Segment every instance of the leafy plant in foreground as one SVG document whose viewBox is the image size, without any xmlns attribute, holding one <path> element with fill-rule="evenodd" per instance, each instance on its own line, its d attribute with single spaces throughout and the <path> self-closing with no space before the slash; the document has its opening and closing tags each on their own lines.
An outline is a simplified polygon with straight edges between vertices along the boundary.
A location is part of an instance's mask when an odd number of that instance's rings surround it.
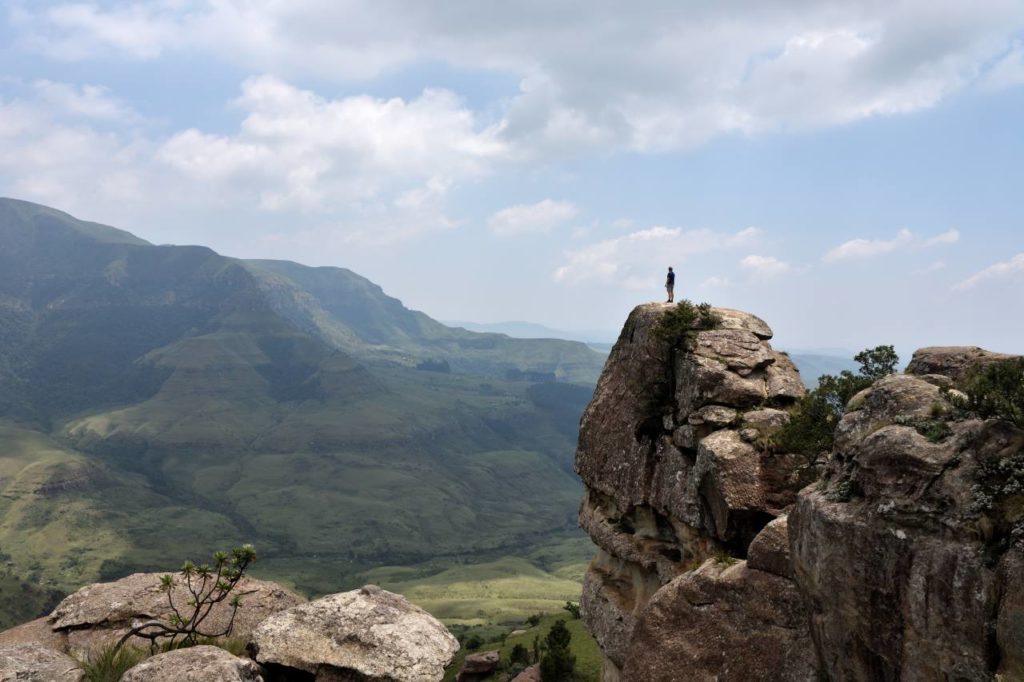
<svg viewBox="0 0 1024 682">
<path fill-rule="evenodd" d="M 184 563 L 177 579 L 171 575 L 161 576 L 161 587 L 167 597 L 170 613 L 168 622 L 157 620 L 148 621 L 133 628 L 120 639 L 115 647 L 115 654 L 130 639 L 134 636 L 150 640 L 151 650 L 156 651 L 158 639 L 166 639 L 166 648 L 170 649 L 179 646 L 194 646 L 202 640 L 229 636 L 241 601 L 240 596 L 231 594 L 244 575 L 246 570 L 256 560 L 256 552 L 252 545 L 247 544 L 231 551 L 230 555 L 224 552 L 218 552 L 213 555 L 213 566 L 206 564 L 197 566 L 190 561 Z M 216 605 L 229 599 L 231 611 L 228 623 L 218 631 L 212 631 L 204 627 L 205 622 Z M 175 600 L 175 587 L 179 585 L 185 589 L 184 603 Z"/>
</svg>

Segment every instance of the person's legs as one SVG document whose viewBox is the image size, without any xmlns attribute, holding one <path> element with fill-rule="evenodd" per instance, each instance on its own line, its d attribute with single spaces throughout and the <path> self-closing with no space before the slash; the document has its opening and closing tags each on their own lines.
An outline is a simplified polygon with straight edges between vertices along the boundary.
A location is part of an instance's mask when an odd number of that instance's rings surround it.
<svg viewBox="0 0 1024 682">
<path fill-rule="evenodd" d="M 670 286 L 667 287 L 668 298 L 667 302 L 671 303 L 674 302 L 674 287 Z"/>
</svg>

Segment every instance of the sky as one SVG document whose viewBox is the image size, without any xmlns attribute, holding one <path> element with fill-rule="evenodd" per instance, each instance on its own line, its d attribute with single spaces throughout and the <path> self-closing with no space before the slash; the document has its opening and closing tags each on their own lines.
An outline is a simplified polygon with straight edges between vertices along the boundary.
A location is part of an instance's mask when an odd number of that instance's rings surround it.
<svg viewBox="0 0 1024 682">
<path fill-rule="evenodd" d="M 903 354 L 924 345 L 972 344 L 1006 352 L 1024 352 L 1024 3 L 1019 0 L 710 0 L 588 1 L 198 0 L 91 2 L 0 0 L 0 195 L 44 203 L 82 218 L 119 226 L 156 243 L 204 244 L 230 256 L 284 259 L 351 268 L 433 318 L 493 322 L 519 319 L 559 328 L 617 331 L 634 304 L 662 299 L 666 267 L 676 268 L 678 297 L 749 310 L 769 321 L 781 347 L 857 349 L 892 342 Z"/>
</svg>

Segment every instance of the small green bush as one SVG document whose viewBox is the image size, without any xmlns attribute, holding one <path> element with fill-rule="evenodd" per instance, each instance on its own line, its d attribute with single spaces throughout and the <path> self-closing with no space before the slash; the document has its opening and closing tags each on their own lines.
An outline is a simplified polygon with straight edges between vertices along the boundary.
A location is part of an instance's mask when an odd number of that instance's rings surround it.
<svg viewBox="0 0 1024 682">
<path fill-rule="evenodd" d="M 708 303 L 694 305 L 691 301 L 684 299 L 664 313 L 658 326 L 657 333 L 675 346 L 692 335 L 695 331 L 713 329 L 721 324 L 721 319 Z"/>
<path fill-rule="evenodd" d="M 882 345 L 858 353 L 854 359 L 861 365 L 858 374 L 846 370 L 837 375 L 822 375 L 816 388 L 800 399 L 791 414 L 790 422 L 780 430 L 773 440 L 779 450 L 803 455 L 812 464 L 822 453 L 830 451 L 834 444 L 834 433 L 847 404 L 854 395 L 869 387 L 877 380 L 894 372 L 899 360 L 892 345 Z"/>
<path fill-rule="evenodd" d="M 194 646 L 202 640 L 209 640 L 229 636 L 232 630 L 236 613 L 241 604 L 240 596 L 231 594 L 257 556 L 252 544 L 233 549 L 230 554 L 220 551 L 213 555 L 213 566 L 206 564 L 196 565 L 190 561 L 184 562 L 179 576 L 188 594 L 184 604 L 176 602 L 174 597 L 176 578 L 170 574 L 161 577 L 161 588 L 166 595 L 171 614 L 167 622 L 152 620 L 135 626 L 120 639 L 114 649 L 119 649 L 134 636 L 150 640 L 152 652 L 156 651 L 159 640 L 165 640 L 164 645 L 167 650 L 181 645 Z M 215 632 L 204 628 L 204 623 L 215 606 L 229 598 L 232 611 L 228 624 L 221 630 Z"/>
<path fill-rule="evenodd" d="M 580 604 L 569 601 L 566 602 L 563 609 L 567 611 L 573 619 L 580 619 Z"/>
<path fill-rule="evenodd" d="M 970 372 L 963 382 L 963 392 L 968 397 L 956 406 L 970 411 L 983 418 L 995 418 L 1007 421 L 1024 428 L 1024 358 L 1015 358 L 996 362 Z"/>
<path fill-rule="evenodd" d="M 571 634 L 561 619 L 554 623 L 545 639 L 546 649 L 540 663 L 541 679 L 545 682 L 566 682 L 572 679 L 572 675 L 575 667 L 575 657 L 569 651 L 569 645 L 571 641 Z"/>
<path fill-rule="evenodd" d="M 121 647 L 117 645 L 110 645 L 87 656 L 81 663 L 86 682 L 118 682 L 125 672 L 150 656 L 148 652 L 132 647 Z"/>
<path fill-rule="evenodd" d="M 479 649 L 484 643 L 483 639 L 479 636 L 474 634 L 469 637 L 465 642 L 465 647 L 470 651 L 475 651 Z"/>
<path fill-rule="evenodd" d="M 518 665 L 525 667 L 529 666 L 531 662 L 530 652 L 523 644 L 517 643 L 513 647 L 509 655 L 509 663 L 510 667 Z"/>
</svg>

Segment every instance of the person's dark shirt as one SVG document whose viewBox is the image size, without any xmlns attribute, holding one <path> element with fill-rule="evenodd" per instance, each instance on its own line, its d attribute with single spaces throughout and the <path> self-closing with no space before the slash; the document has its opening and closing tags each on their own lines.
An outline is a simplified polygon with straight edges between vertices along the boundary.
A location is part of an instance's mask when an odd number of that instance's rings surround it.
<svg viewBox="0 0 1024 682">
<path fill-rule="evenodd" d="M 674 285 L 675 276 L 674 272 L 670 271 L 667 275 L 667 280 L 666 285 L 670 286 Z"/>
</svg>

